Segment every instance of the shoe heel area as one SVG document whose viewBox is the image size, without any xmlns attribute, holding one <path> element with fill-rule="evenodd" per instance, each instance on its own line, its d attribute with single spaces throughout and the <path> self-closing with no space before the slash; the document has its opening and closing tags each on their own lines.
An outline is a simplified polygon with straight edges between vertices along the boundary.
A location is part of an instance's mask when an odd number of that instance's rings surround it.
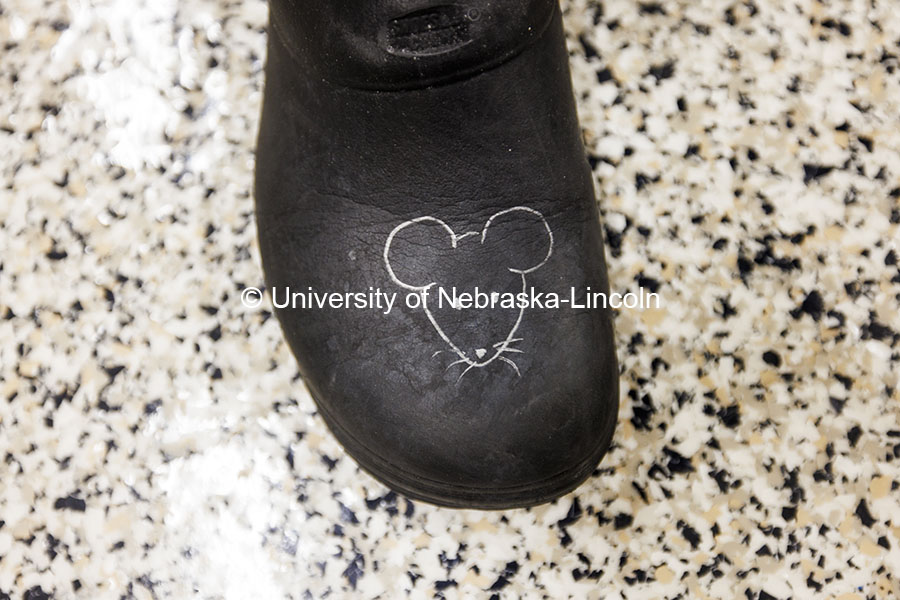
<svg viewBox="0 0 900 600">
<path fill-rule="evenodd" d="M 460 0 L 455 2 L 438 0 L 378 0 L 334 2 L 315 2 L 308 0 L 271 0 L 270 5 L 270 24 L 291 54 L 304 68 L 333 83 L 356 88 L 385 90 L 421 87 L 476 73 L 515 55 L 539 37 L 558 9 L 557 0 Z"/>
</svg>

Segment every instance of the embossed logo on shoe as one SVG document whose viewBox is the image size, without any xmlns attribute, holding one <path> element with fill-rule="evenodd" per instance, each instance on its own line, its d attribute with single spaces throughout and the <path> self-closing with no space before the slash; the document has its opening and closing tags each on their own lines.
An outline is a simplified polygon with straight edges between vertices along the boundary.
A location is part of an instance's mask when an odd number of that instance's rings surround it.
<svg viewBox="0 0 900 600">
<path fill-rule="evenodd" d="M 456 382 L 473 368 L 483 368 L 497 360 L 508 365 L 521 377 L 521 373 L 513 357 L 523 351 L 515 346 L 526 338 L 520 330 L 527 307 L 463 310 L 439 302 L 437 289 L 471 291 L 476 287 L 490 294 L 526 293 L 527 275 L 542 267 L 553 253 L 553 233 L 541 212 L 525 206 L 517 206 L 489 216 L 481 230 L 458 234 L 444 220 L 431 216 L 423 216 L 401 223 L 392 230 L 386 240 L 383 256 L 387 272 L 396 285 L 421 294 L 423 312 L 447 347 L 435 352 L 432 357 L 442 356 L 446 351 L 456 358 L 446 369 L 459 365 L 463 368 Z"/>
<path fill-rule="evenodd" d="M 468 24 L 474 18 L 460 6 L 446 5 L 421 10 L 393 19 L 387 26 L 387 50 L 394 54 L 412 56 L 425 56 L 439 54 L 461 47 L 471 42 Z"/>
</svg>

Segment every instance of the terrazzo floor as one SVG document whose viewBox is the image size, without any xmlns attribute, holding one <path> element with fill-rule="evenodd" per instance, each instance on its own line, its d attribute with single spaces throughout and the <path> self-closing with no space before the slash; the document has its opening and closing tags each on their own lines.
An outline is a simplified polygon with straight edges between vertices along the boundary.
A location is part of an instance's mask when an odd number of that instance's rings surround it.
<svg viewBox="0 0 900 600">
<path fill-rule="evenodd" d="M 623 402 L 613 448 L 589 482 L 555 503 L 527 510 L 489 512 L 444 510 L 397 496 L 360 471 L 336 443 L 317 414 L 270 310 L 243 306 L 241 289 L 262 285 L 251 198 L 255 138 L 263 79 L 267 7 L 259 0 L 0 0 L 0 595 L 0 599 L 325 598 L 867 599 L 900 598 L 900 11 L 891 1 L 569 1 L 564 6 L 578 107 L 604 214 L 612 288 L 643 286 L 662 295 L 662 309 L 618 311 L 616 322 Z"/>
</svg>

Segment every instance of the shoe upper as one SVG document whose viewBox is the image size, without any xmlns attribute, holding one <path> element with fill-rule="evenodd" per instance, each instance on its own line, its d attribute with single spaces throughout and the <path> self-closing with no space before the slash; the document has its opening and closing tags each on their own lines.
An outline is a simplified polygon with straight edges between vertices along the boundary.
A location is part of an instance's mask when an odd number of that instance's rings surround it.
<svg viewBox="0 0 900 600">
<path fill-rule="evenodd" d="M 609 310 L 547 306 L 528 297 L 528 305 L 465 306 L 440 297 L 439 290 L 507 294 L 556 294 L 565 299 L 608 290 L 601 229 L 574 108 L 558 13 L 546 34 L 505 65 L 443 86 L 379 91 L 349 87 L 305 75 L 275 33 L 270 38 L 266 93 L 257 156 L 256 202 L 259 239 L 267 286 L 278 307 L 288 292 L 395 293 L 394 307 L 336 308 L 276 307 L 277 315 L 306 382 L 335 435 L 363 466 L 388 483 L 403 482 L 403 491 L 442 503 L 454 503 L 454 490 L 525 489 L 553 479 L 592 458 L 595 464 L 613 431 L 618 403 L 618 374 Z M 530 503 L 527 493 L 512 504 Z"/>
</svg>

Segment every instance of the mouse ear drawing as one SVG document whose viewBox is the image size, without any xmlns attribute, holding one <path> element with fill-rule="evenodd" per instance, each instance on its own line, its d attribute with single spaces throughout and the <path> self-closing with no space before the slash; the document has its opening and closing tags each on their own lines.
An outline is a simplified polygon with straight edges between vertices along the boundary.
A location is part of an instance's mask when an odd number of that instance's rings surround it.
<svg viewBox="0 0 900 600">
<path fill-rule="evenodd" d="M 427 215 L 403 223 L 394 228 L 387 238 L 384 250 L 384 262 L 391 279 L 401 287 L 414 291 L 422 291 L 434 284 L 434 275 L 437 271 L 438 264 L 447 251 L 456 248 L 457 237 L 449 226 L 439 219 Z"/>
<path fill-rule="evenodd" d="M 386 268 L 393 281 L 404 288 L 414 291 L 422 291 L 435 284 L 435 274 L 440 272 L 441 264 L 457 247 L 459 241 L 471 236 L 479 240 L 487 258 L 492 264 L 523 276 L 543 266 L 552 255 L 553 237 L 551 229 L 541 213 L 528 207 L 519 206 L 497 212 L 487 219 L 481 232 L 472 231 L 459 235 L 442 220 L 429 216 L 419 217 L 402 223 L 393 229 L 387 239 L 383 255 Z"/>
<path fill-rule="evenodd" d="M 551 229 L 541 213 L 528 207 L 518 206 L 496 213 L 487 220 L 481 233 L 481 243 L 495 256 L 497 261 L 511 272 L 522 274 L 533 272 L 545 264 L 552 254 L 553 244 L 553 237 Z"/>
</svg>

